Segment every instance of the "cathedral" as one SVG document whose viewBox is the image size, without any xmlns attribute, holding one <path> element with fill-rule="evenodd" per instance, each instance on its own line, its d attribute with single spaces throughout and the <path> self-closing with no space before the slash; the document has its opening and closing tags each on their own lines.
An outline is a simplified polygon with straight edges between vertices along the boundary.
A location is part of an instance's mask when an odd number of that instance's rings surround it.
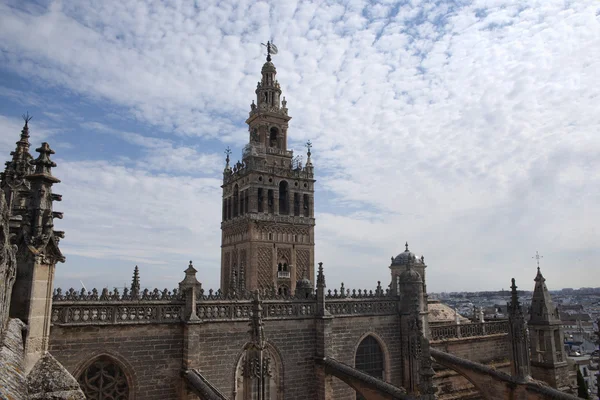
<svg viewBox="0 0 600 400">
<path fill-rule="evenodd" d="M 374 282 L 369 290 L 327 286 L 325 265 L 314 262 L 314 195 L 315 171 L 308 142 L 305 163 L 287 147 L 290 117 L 269 49 L 247 118 L 248 140 L 240 161 L 233 162 L 228 151 L 223 175 L 221 269 L 221 289 L 205 289 L 192 262 L 182 268 L 182 279 L 175 289 L 141 290 L 141 276 L 136 266 L 129 289 L 67 290 L 52 287 L 55 270 L 65 259 L 59 248 L 65 233 L 54 230 L 53 220 L 64 216 L 53 207 L 62 197 L 53 190 L 61 181 L 52 174 L 54 152 L 46 142 L 37 149 L 37 159 L 30 152 L 29 117 L 1 177 L 0 277 L 0 397 L 17 399 L 226 400 L 477 399 L 574 399 L 571 370 L 564 352 L 561 325 L 541 272 L 537 273 L 529 320 L 521 305 L 514 279 L 508 319 L 487 321 L 478 316 L 470 320 L 454 313 L 444 304 L 427 298 L 425 257 L 413 254 L 408 244 L 388 263 L 383 256 L 379 267 L 389 269 L 389 282 Z"/>
</svg>

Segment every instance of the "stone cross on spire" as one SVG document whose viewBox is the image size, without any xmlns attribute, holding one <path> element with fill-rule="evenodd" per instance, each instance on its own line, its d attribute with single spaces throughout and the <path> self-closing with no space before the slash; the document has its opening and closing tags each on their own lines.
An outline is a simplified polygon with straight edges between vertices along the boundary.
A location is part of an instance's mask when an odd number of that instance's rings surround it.
<svg viewBox="0 0 600 400">
<path fill-rule="evenodd" d="M 538 272 L 540 269 L 540 259 L 544 257 L 540 255 L 538 251 L 536 251 L 536 255 L 532 257 L 532 258 L 536 259 L 537 263 Z"/>
</svg>

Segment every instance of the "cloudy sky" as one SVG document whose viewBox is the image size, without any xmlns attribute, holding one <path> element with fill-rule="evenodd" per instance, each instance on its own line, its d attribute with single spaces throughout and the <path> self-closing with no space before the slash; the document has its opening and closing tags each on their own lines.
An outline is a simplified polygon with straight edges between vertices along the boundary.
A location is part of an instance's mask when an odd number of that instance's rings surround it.
<svg viewBox="0 0 600 400">
<path fill-rule="evenodd" d="M 316 261 L 323 261 L 329 287 L 375 288 L 377 279 L 389 283 L 389 258 L 404 250 L 405 240 L 414 252 L 426 256 L 429 291 L 507 289 L 513 276 L 522 289 L 533 289 L 536 249 L 545 257 L 540 261 L 550 288 L 600 286 L 600 112 L 600 3 L 593 0 L 538 0 L 286 1 L 92 1 L 46 1 L 0 0 L 0 153 L 6 161 L 22 126 L 21 113 L 32 113 L 31 132 L 33 145 L 48 140 L 56 152 L 55 175 L 63 181 L 54 189 L 64 197 L 55 207 L 66 215 L 56 226 L 67 233 L 61 244 L 68 261 L 57 268 L 56 287 L 112 287 L 127 284 L 137 263 L 144 287 L 176 287 L 189 260 L 193 260 L 205 287 L 218 287 L 220 258 L 220 182 L 226 146 L 231 146 L 237 159 L 247 138 L 246 120 L 265 54 L 259 43 L 272 39 L 281 51 L 273 58 L 292 119 L 289 134 L 295 154 L 304 154 L 303 142 L 312 140 L 316 176 Z"/>
</svg>

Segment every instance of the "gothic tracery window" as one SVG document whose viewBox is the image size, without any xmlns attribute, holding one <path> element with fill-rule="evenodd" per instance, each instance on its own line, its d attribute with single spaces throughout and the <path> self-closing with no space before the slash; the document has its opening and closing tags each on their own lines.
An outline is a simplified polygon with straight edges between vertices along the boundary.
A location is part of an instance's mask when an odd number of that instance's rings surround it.
<svg viewBox="0 0 600 400">
<path fill-rule="evenodd" d="M 357 349 L 355 359 L 355 368 L 372 376 L 382 380 L 384 379 L 384 356 L 383 351 L 378 341 L 373 336 L 369 335 L 362 340 Z M 357 392 L 357 400 L 361 400 L 365 398 Z"/>
<path fill-rule="evenodd" d="M 86 368 L 80 375 L 78 381 L 83 392 L 88 400 L 128 400 L 130 391 L 127 379 L 123 371 L 118 364 L 114 362 L 111 358 L 103 356 L 97 359 Z"/>
</svg>

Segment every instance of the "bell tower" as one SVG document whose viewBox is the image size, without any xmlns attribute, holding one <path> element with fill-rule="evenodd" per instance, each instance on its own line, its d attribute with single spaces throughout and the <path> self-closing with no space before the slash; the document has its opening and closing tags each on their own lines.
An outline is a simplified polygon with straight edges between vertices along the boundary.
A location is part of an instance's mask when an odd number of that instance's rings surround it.
<svg viewBox="0 0 600 400">
<path fill-rule="evenodd" d="M 277 71 L 270 58 L 276 48 L 267 42 L 268 60 L 262 67 L 260 80 L 255 91 L 257 99 L 252 102 L 248 120 L 248 143 L 243 149 L 242 160 L 230 165 L 230 149 L 226 151 L 227 157 L 223 177 L 221 287 L 225 294 L 243 290 L 274 289 L 284 296 L 294 293 L 297 280 L 304 278 L 314 279 L 314 173 L 311 158 L 311 142 L 307 143 L 307 158 L 305 164 L 288 149 L 288 124 L 291 118 L 288 114 L 287 104 L 276 76 Z"/>
</svg>

